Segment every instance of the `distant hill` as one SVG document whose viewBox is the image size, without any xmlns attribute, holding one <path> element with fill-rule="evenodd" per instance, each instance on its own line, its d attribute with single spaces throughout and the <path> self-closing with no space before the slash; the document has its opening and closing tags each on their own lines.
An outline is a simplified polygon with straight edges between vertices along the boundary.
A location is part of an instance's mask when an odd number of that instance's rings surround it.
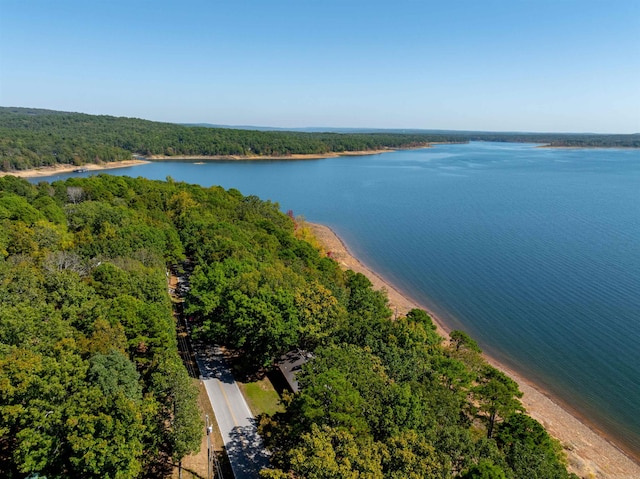
<svg viewBox="0 0 640 479">
<path fill-rule="evenodd" d="M 319 155 L 336 153 L 425 146 L 433 142 L 495 141 L 512 142 L 529 142 L 571 147 L 640 147 L 640 135 L 552 134 L 530 133 L 502 133 L 411 130 L 381 130 L 335 129 L 323 132 L 275 130 L 196 125 L 192 126 L 157 122 L 140 119 L 55 111 L 34 108 L 0 107 L 0 171 L 21 170 L 57 164 L 82 164 L 129 159 L 132 155 L 197 156 L 237 156 L 266 157 L 305 154 Z"/>
<path fill-rule="evenodd" d="M 28 108 L 0 107 L 0 169 L 5 171 L 26 169 L 60 163 L 80 165 L 86 163 L 129 159 L 133 154 L 147 156 L 155 155 L 176 156 L 287 156 L 297 154 L 312 154 L 319 155 L 344 152 L 425 146 L 432 141 L 453 141 L 457 139 L 437 135 L 359 134 L 316 133 L 245 130 L 222 128 L 209 128 L 148 121 L 140 119 L 52 111 Z"/>
<path fill-rule="evenodd" d="M 634 134 L 609 134 L 587 133 L 575 133 L 571 132 L 557 133 L 517 131 L 506 131 L 502 132 L 496 131 L 466 130 L 432 129 L 408 128 L 360 128 L 338 127 L 327 127 L 317 126 L 290 128 L 266 126 L 213 124 L 209 123 L 179 123 L 185 126 L 195 126 L 211 128 L 237 129 L 263 131 L 282 131 L 316 133 L 328 133 L 365 134 L 376 133 L 422 135 L 443 135 L 461 137 L 475 137 L 482 138 L 490 136 L 497 136 L 502 137 L 506 140 L 513 136 L 531 138 L 538 137 L 550 139 L 575 138 L 600 138 L 633 137 L 640 138 L 640 133 Z"/>
<path fill-rule="evenodd" d="M 265 126 L 243 125 L 228 125 L 222 124 L 200 123 L 177 123 L 180 125 L 191 127 L 217 128 L 230 129 L 252 130 L 255 131 L 295 131 L 299 132 L 308 130 L 301 128 L 286 128 Z M 328 130 L 321 130 L 316 131 L 329 131 Z"/>
</svg>

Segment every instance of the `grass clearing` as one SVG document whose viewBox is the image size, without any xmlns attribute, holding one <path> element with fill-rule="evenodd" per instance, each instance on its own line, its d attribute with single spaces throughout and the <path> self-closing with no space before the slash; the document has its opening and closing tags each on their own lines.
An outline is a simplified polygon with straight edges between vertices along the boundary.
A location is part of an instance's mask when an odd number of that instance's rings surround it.
<svg viewBox="0 0 640 479">
<path fill-rule="evenodd" d="M 278 394 L 268 377 L 264 376 L 263 378 L 255 381 L 244 383 L 238 383 L 244 396 L 250 408 L 253 415 L 256 416 L 263 414 L 271 415 L 277 412 L 284 412 L 284 408 L 281 402 Z"/>
</svg>

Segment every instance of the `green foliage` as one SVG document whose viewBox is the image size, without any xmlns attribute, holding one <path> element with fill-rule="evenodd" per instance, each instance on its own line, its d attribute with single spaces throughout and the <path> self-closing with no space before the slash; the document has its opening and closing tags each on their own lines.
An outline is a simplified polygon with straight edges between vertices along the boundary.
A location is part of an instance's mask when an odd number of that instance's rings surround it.
<svg viewBox="0 0 640 479">
<path fill-rule="evenodd" d="M 486 366 L 484 374 L 479 380 L 479 384 L 473 389 L 473 393 L 480 405 L 479 410 L 486 414 L 487 424 L 487 435 L 490 439 L 493 433 L 494 427 L 497 420 L 509 416 L 515 412 L 523 410 L 522 406 L 517 398 L 522 397 L 522 392 L 519 391 L 517 383 L 498 370 L 490 366 Z"/>
<path fill-rule="evenodd" d="M 106 355 L 101 353 L 95 354 L 90 360 L 90 366 L 88 372 L 88 379 L 99 387 L 103 394 L 109 397 L 115 397 L 122 395 L 126 398 L 132 400 L 140 400 L 142 396 L 142 391 L 139 382 L 139 375 L 133 363 L 125 356 L 120 352 L 115 350 Z"/>
<path fill-rule="evenodd" d="M 449 334 L 450 340 L 456 351 L 460 351 L 460 349 L 467 349 L 471 351 L 477 352 L 481 352 L 481 351 L 477 343 L 466 333 L 462 331 L 458 330 L 454 330 Z"/>
<path fill-rule="evenodd" d="M 507 479 L 505 474 L 503 470 L 489 461 L 483 460 L 478 464 L 473 466 L 461 476 L 461 479 Z"/>
<path fill-rule="evenodd" d="M 324 154 L 335 152 L 371 150 L 425 145 L 427 141 L 443 141 L 443 135 L 416 135 L 383 133 L 362 134 L 272 132 L 184 126 L 129 118 L 120 118 L 38 110 L 0 108 L 0 169 L 6 171 L 62 164 L 78 165 L 130 159 L 132 154 L 147 155 L 225 155 L 286 156 L 294 154 Z"/>
<path fill-rule="evenodd" d="M 436 327 L 428 313 L 426 311 L 418 309 L 411 309 L 406 315 L 406 319 L 414 323 L 421 324 L 426 330 L 436 331 Z"/>
<path fill-rule="evenodd" d="M 161 430 L 166 429 L 166 441 L 162 446 L 174 460 L 179 461 L 187 454 L 198 451 L 200 446 L 201 432 L 204 426 L 202 419 L 193 405 L 198 395 L 198 389 L 191 381 L 177 355 L 169 353 L 168 357 L 164 358 L 152 374 L 151 386 L 153 391 L 160 399 L 160 409 L 155 419 L 157 428 Z"/>
<path fill-rule="evenodd" d="M 304 387 L 302 392 L 294 402 L 294 406 L 299 408 L 303 425 L 322 424 L 334 428 L 343 429 L 355 435 L 368 435 L 369 429 L 365 412 L 366 404 L 364 399 L 357 389 L 348 380 L 343 373 L 335 369 L 330 369 L 315 376 L 312 382 Z"/>
<path fill-rule="evenodd" d="M 364 479 L 383 479 L 383 474 L 381 461 L 384 450 L 380 445 L 373 442 L 366 436 L 362 437 L 347 431 L 326 426 L 319 427 L 314 424 L 310 432 L 303 435 L 300 446 L 290 451 L 290 460 L 293 468 L 300 476 L 312 479 L 353 478 Z"/>
<path fill-rule="evenodd" d="M 31 225 L 38 220 L 44 218 L 38 210 L 28 203 L 26 199 L 11 193 L 0 196 L 0 219 L 8 219 L 14 221 L 19 221 Z"/>
<path fill-rule="evenodd" d="M 85 163 L 97 163 L 130 159 L 132 155 L 200 156 L 209 155 L 289 156 L 295 154 L 308 154 L 321 155 L 332 153 L 424 146 L 432 142 L 444 142 L 457 143 L 473 141 L 525 142 L 550 144 L 554 146 L 601 147 L 640 147 L 640 135 L 548 134 L 455 132 L 446 133 L 417 131 L 412 133 L 313 133 L 242 130 L 180 125 L 154 122 L 131 118 L 121 118 L 44 110 L 0 107 L 0 171 L 21 170 L 59 164 L 81 165 Z"/>
<path fill-rule="evenodd" d="M 547 448 L 538 439 L 534 428 L 525 429 L 525 442 L 507 446 L 506 439 L 514 430 L 512 415 L 522 409 L 516 383 L 484 362 L 476 343 L 464 333 L 454 334 L 451 345 L 442 344 L 428 315 L 420 310 L 411 311 L 406 317 L 391 322 L 385 296 L 375 292 L 367 278 L 346 271 L 341 298 L 348 315 L 344 324 L 340 324 L 336 334 L 327 338 L 328 345 L 315 348 L 314 355 L 298 377 L 300 391 L 285 403 L 287 410 L 262 423 L 261 430 L 272 453 L 272 462 L 276 468 L 265 473 L 265 477 L 280 477 L 287 472 L 296 478 L 319 473 L 319 455 L 330 471 L 341 470 L 334 442 L 330 448 L 320 431 L 337 431 L 344 437 L 358 437 L 357 441 L 347 443 L 352 448 L 359 448 L 360 454 L 376 451 L 371 463 L 382 465 L 382 475 L 389 478 L 422 477 L 527 477 L 526 468 L 551 474 L 566 471 L 560 449 Z M 504 427 L 502 439 L 492 438 L 495 426 Z M 486 438 L 478 434 L 479 425 L 485 423 Z M 351 478 L 352 471 L 345 469 L 340 473 Z M 310 462 L 302 462 L 302 455 L 313 458 Z M 540 455 L 539 446 L 550 453 Z"/>
<path fill-rule="evenodd" d="M 385 476 L 394 479 L 399 479 L 403 478 L 412 479 L 438 479 L 446 475 L 446 470 L 443 464 L 441 463 L 434 447 L 429 441 L 414 430 L 408 430 L 389 439 L 387 445 L 388 453 L 385 468 Z"/>
<path fill-rule="evenodd" d="M 496 439 L 506 458 L 507 462 L 514 472 L 516 477 L 547 478 L 570 478 L 566 470 L 566 465 L 562 462 L 553 459 L 560 455 L 561 448 L 559 443 L 548 435 L 540 423 L 525 414 L 515 413 L 510 416 L 499 426 Z"/>
<path fill-rule="evenodd" d="M 64 211 L 56 201 L 51 196 L 40 196 L 35 200 L 33 202 L 33 207 L 40 211 L 48 221 L 57 224 L 66 226 L 67 220 Z"/>
<path fill-rule="evenodd" d="M 354 315 L 374 317 L 383 317 L 390 318 L 392 313 L 387 304 L 387 298 L 383 293 L 373 290 L 371 281 L 362 274 L 346 271 L 346 285 L 349 291 L 349 300 L 347 306 L 348 311 Z"/>
<path fill-rule="evenodd" d="M 161 192 L 165 186 L 144 180 L 112 180 L 107 176 L 37 187 L 12 177 L 0 178 L 0 248 L 3 258 L 0 262 L 0 467 L 2 477 L 21 477 L 32 472 L 49 477 L 139 477 L 153 462 L 165 457 L 177 460 L 199 447 L 202 426 L 196 406 L 196 394 L 176 353 L 175 329 L 166 288 L 165 265 L 184 254 L 176 226 L 166 214 L 158 215 L 157 205 L 138 200 L 133 207 L 124 206 L 123 200 L 134 198 L 136 189 Z M 159 375 L 165 382 L 161 384 L 154 379 Z"/>
<path fill-rule="evenodd" d="M 349 271 L 343 273 L 336 263 L 294 235 L 294 223 L 273 204 L 232 190 L 102 175 L 34 186 L 20 179 L 0 179 L 0 475 L 17 478 L 33 473 L 49 477 L 139 477 L 163 459 L 178 461 L 199 447 L 203 425 L 195 406 L 197 392 L 177 355 L 175 324 L 167 291 L 166 268 L 183 269 L 190 274 L 184 309 L 201 340 L 211 343 L 221 343 L 242 353 L 243 365 L 251 371 L 275 363 L 283 352 L 304 347 L 312 356 L 298 377 L 301 392 L 283 399 L 285 410 L 262 419 L 261 431 L 272 453 L 272 468 L 262 473 L 263 477 L 443 478 L 464 477 L 568 477 L 559 447 L 536 422 L 522 413 L 517 384 L 485 363 L 475 342 L 463 332 L 453 332 L 449 343 L 444 345 L 427 313 L 417 309 L 394 321 L 384 292 L 376 291 L 365 276 Z"/>
</svg>

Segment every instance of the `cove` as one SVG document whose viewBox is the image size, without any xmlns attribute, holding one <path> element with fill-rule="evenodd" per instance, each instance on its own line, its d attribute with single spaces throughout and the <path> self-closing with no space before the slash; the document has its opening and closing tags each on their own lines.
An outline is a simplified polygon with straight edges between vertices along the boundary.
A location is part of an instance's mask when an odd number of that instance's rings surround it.
<svg viewBox="0 0 640 479">
<path fill-rule="evenodd" d="M 364 156 L 300 161 L 218 161 L 201 164 L 197 161 L 156 162 L 135 167 L 108 171 L 115 174 L 181 181 L 207 186 L 219 185 L 280 203 L 281 209 L 333 227 L 361 260 L 441 317 L 450 328 L 468 331 L 485 351 L 551 393 L 637 455 L 640 450 L 640 200 L 640 150 L 551 149 L 529 144 L 471 143 Z M 35 183 L 90 174 L 80 173 L 33 179 Z"/>
</svg>

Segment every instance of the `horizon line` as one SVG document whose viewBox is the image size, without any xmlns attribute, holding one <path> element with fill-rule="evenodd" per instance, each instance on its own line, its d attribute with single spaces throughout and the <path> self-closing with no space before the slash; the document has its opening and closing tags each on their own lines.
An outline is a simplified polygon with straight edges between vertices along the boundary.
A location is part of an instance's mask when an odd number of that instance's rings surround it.
<svg viewBox="0 0 640 479">
<path fill-rule="evenodd" d="M 399 133 L 406 131 L 413 132 L 475 134 L 481 133 L 490 134 L 514 134 L 537 135 L 599 135 L 606 136 L 623 135 L 627 136 L 640 135 L 640 131 L 629 133 L 610 132 L 604 133 L 589 131 L 585 132 L 567 131 L 558 132 L 548 131 L 502 130 L 491 130 L 439 128 L 405 127 L 365 127 L 331 126 L 306 126 L 292 127 L 268 126 L 244 124 L 240 125 L 235 124 L 215 123 L 200 121 L 179 122 L 175 121 L 155 120 L 134 116 L 118 115 L 98 113 L 88 113 L 79 111 L 57 110 L 49 108 L 14 106 L 6 106 L 0 105 L 0 108 L 47 111 L 58 113 L 81 114 L 93 116 L 109 116 L 115 118 L 121 118 L 136 119 L 160 123 L 174 124 L 184 126 L 194 126 L 246 130 L 272 130 L 300 132 L 306 130 L 317 132 L 341 133 L 334 130 L 351 130 L 355 132 L 368 132 L 385 131 Z"/>
</svg>

